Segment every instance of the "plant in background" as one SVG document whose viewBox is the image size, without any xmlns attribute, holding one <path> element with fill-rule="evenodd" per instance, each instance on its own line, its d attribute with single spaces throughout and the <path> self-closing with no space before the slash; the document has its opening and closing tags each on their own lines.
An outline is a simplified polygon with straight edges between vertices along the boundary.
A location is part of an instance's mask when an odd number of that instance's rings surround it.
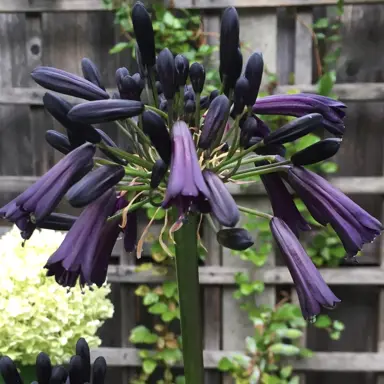
<svg viewBox="0 0 384 384">
<path fill-rule="evenodd" d="M 340 301 L 330 290 L 298 240 L 299 232 L 309 230 L 310 226 L 301 215 L 283 181 L 287 182 L 305 204 L 312 217 L 322 226 L 330 224 L 342 242 L 348 257 L 353 258 L 365 243 L 373 241 L 383 230 L 382 224 L 321 177 L 304 167 L 326 160 L 337 152 L 342 141 L 338 138 L 326 139 L 288 157 L 284 145 L 307 135 L 317 129 L 323 129 L 340 138 L 344 132 L 345 104 L 327 97 L 309 94 L 275 95 L 258 98 L 264 66 L 262 54 L 257 52 L 251 55 L 242 74 L 242 55 L 239 49 L 239 21 L 235 7 L 227 8 L 222 16 L 220 42 L 220 64 L 221 90 L 202 97 L 206 69 L 199 63 L 189 64 L 188 59 L 165 48 L 156 56 L 152 21 L 144 6 L 139 2 L 132 7 L 132 20 L 137 43 L 137 58 L 140 72 L 131 76 L 126 68 L 116 70 L 117 93 L 111 98 L 105 89 L 98 70 L 88 58 L 82 61 L 83 78 L 56 68 L 38 67 L 32 73 L 33 79 L 46 89 L 89 100 L 74 106 L 60 97 L 47 93 L 43 103 L 52 115 L 64 125 L 69 135 L 49 143 L 67 155 L 30 187 L 1 209 L 0 214 L 18 226 L 24 239 L 29 239 L 37 228 L 65 227 L 69 232 L 59 248 L 47 261 L 46 268 L 59 284 L 68 287 L 104 284 L 109 258 L 117 237 L 123 231 L 125 249 L 130 252 L 135 248 L 137 231 L 136 211 L 149 203 L 157 210 L 137 242 L 136 253 L 140 257 L 146 235 L 158 211 L 165 210 L 165 224 L 159 236 L 159 242 L 163 250 L 175 260 L 180 311 L 183 358 L 186 384 L 199 384 L 204 382 L 203 352 L 198 273 L 199 227 L 204 219 L 215 230 L 218 243 L 233 250 L 242 251 L 253 246 L 252 235 L 244 228 L 236 228 L 242 211 L 266 220 L 295 284 L 303 317 L 312 321 L 323 307 L 332 307 Z M 240 183 L 254 176 L 260 176 L 268 192 L 274 215 L 237 205 L 225 186 L 227 182 Z M 114 121 L 130 140 L 130 153 L 121 149 L 100 129 L 95 129 L 92 124 Z M 53 212 L 65 194 L 73 207 L 85 208 L 78 218 L 63 219 Z M 257 114 L 293 116 L 297 118 L 273 131 Z M 109 156 L 109 160 L 95 157 L 96 147 Z M 225 228 L 218 231 L 213 223 L 212 216 Z M 147 104 L 141 101 L 141 93 L 145 88 Z M 185 84 L 189 75 L 191 85 Z"/>
<path fill-rule="evenodd" d="M 62 363 L 68 360 L 77 340 L 81 337 L 85 337 L 91 348 L 100 345 L 101 341 L 96 332 L 103 324 L 105 320 L 113 316 L 113 305 L 107 297 L 110 291 L 108 284 L 96 289 L 75 287 L 69 291 L 65 288 L 58 285 L 52 277 L 47 277 L 43 267 L 49 257 L 60 245 L 64 238 L 64 233 L 45 230 L 37 231 L 31 239 L 22 247 L 19 230 L 14 228 L 0 238 L 0 260 L 2 267 L 0 271 L 0 288 L 2 293 L 0 299 L 0 355 L 6 355 L 23 365 L 33 365 L 37 354 L 42 351 L 50 355 L 51 361 L 55 364 Z"/>
</svg>

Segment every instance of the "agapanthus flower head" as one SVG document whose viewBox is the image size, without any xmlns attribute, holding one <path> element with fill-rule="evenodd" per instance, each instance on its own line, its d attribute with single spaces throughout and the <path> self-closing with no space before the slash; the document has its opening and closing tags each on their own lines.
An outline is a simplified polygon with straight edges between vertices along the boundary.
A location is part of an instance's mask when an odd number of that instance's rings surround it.
<svg viewBox="0 0 384 384">
<path fill-rule="evenodd" d="M 300 93 L 301 94 L 287 95 L 275 95 L 259 98 L 253 107 L 253 112 L 258 114 L 269 115 L 283 115 L 300 117 L 312 113 L 320 113 L 323 117 L 323 125 L 329 132 L 337 136 L 342 136 L 344 132 L 345 128 L 343 120 L 345 116 L 345 110 L 346 106 L 340 102 L 324 96 Z"/>
<path fill-rule="evenodd" d="M 81 77 L 59 69 L 41 66 L 36 68 L 32 73 L 32 77 L 38 84 L 47 89 L 61 93 L 89 100 L 96 100 L 109 99 L 109 94 L 98 86 L 87 80 Z"/>
<path fill-rule="evenodd" d="M 322 177 L 302 167 L 291 167 L 288 172 L 288 181 L 306 205 L 309 211 L 316 221 L 323 225 L 330 224 L 342 241 L 348 257 L 355 256 L 362 248 L 364 244 L 372 242 L 382 231 L 383 227 L 381 223 L 360 207 L 338 189 L 334 187 Z"/>
<path fill-rule="evenodd" d="M 320 273 L 310 259 L 301 245 L 298 241 L 296 236 L 282 219 L 275 217 L 270 222 L 271 230 L 274 238 L 280 250 L 294 282 L 297 292 L 303 316 L 307 319 L 312 319 L 321 312 L 321 306 L 332 308 L 340 301 L 332 292 L 324 281 Z"/>
<path fill-rule="evenodd" d="M 37 225 L 54 210 L 70 187 L 85 175 L 92 168 L 92 158 L 95 152 L 95 147 L 91 144 L 84 144 L 84 145 L 72 151 L 60 161 L 43 176 L 25 191 L 4 207 L 0 209 L 0 215 L 6 219 L 15 223 L 19 227 L 21 231 L 28 231 L 30 224 Z"/>
<path fill-rule="evenodd" d="M 210 198 L 210 193 L 202 174 L 198 160 L 195 147 L 190 130 L 185 122 L 180 120 L 176 122 L 172 128 L 172 156 L 170 168 L 170 174 L 166 194 L 162 205 L 165 209 L 174 204 L 179 210 L 181 216 L 185 214 L 190 210 L 192 204 L 202 197 L 208 199 Z"/>
</svg>

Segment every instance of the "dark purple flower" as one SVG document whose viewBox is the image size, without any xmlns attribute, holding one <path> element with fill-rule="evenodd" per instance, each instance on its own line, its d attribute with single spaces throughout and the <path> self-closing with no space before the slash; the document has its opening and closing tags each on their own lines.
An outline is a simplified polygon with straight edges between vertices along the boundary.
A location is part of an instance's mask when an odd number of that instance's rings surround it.
<svg viewBox="0 0 384 384">
<path fill-rule="evenodd" d="M 91 144 L 84 144 L 71 152 L 61 160 L 36 182 L 25 191 L 5 206 L 0 209 L 0 216 L 16 224 L 22 232 L 23 238 L 29 238 L 32 233 L 35 226 L 46 217 L 51 214 L 70 187 L 90 171 L 93 165 L 92 158 L 95 152 L 95 146 Z"/>
<path fill-rule="evenodd" d="M 343 135 L 345 128 L 343 120 L 345 116 L 345 111 L 346 106 L 340 102 L 324 96 L 300 93 L 301 94 L 285 95 L 273 95 L 260 98 L 257 100 L 253 107 L 253 112 L 258 114 L 271 115 L 283 115 L 300 117 L 312 113 L 320 113 L 323 117 L 323 123 L 325 128 L 330 132 L 338 136 Z"/>
<path fill-rule="evenodd" d="M 36 378 L 38 383 L 41 384 L 49 384 L 52 372 L 52 366 L 51 361 L 48 355 L 42 352 L 40 352 L 36 359 Z"/>
<path fill-rule="evenodd" d="M 172 205 L 178 206 L 181 217 L 185 215 L 191 207 L 192 203 L 196 202 L 199 197 L 203 196 L 209 199 L 210 193 L 202 175 L 194 143 L 190 132 L 187 125 L 184 121 L 179 120 L 174 125 L 172 131 L 172 155 L 168 185 L 165 198 L 162 204 L 163 208 L 168 208 Z"/>
<path fill-rule="evenodd" d="M 95 64 L 88 58 L 83 58 L 81 61 L 81 65 L 84 78 L 96 85 L 100 88 L 105 91 L 105 88 L 103 84 L 99 70 Z"/>
<path fill-rule="evenodd" d="M 301 167 L 291 167 L 288 172 L 288 181 L 301 198 L 316 221 L 323 225 L 330 224 L 336 232 L 341 240 L 347 253 L 347 256 L 352 257 L 357 254 L 365 243 L 370 243 L 380 234 L 383 229 L 382 224 L 350 199 L 339 190 L 331 185 L 323 178 L 312 172 Z"/>
<path fill-rule="evenodd" d="M 302 313 L 305 319 L 311 319 L 320 313 L 322 306 L 329 308 L 333 308 L 340 301 L 332 292 L 323 279 L 320 273 L 310 259 L 292 231 L 286 223 L 280 218 L 274 217 L 270 223 L 270 228 L 280 250 L 294 282 L 298 295 Z"/>
<path fill-rule="evenodd" d="M 218 176 L 214 173 L 205 169 L 203 172 L 203 176 L 210 192 L 210 196 L 209 201 L 212 211 L 213 215 L 215 216 L 219 223 L 227 227 L 234 227 L 238 222 L 240 218 L 240 213 L 238 209 L 237 205 L 232 196 L 227 189 L 225 185 Z"/>
<path fill-rule="evenodd" d="M 0 358 L 0 372 L 2 377 L 3 377 L 5 384 L 23 384 L 23 382 L 18 371 L 14 362 L 7 356 L 4 356 Z"/>
<path fill-rule="evenodd" d="M 106 222 L 109 215 L 114 213 L 116 201 L 116 195 L 113 188 L 85 208 L 70 230 L 62 243 L 58 249 L 49 259 L 45 267 L 48 269 L 47 276 L 54 276 L 58 284 L 67 287 L 74 287 L 78 278 L 81 286 L 95 284 L 100 286 L 105 282 L 109 257 L 120 230 L 118 224 L 113 222 Z"/>
<path fill-rule="evenodd" d="M 222 229 L 217 232 L 216 236 L 218 243 L 222 246 L 230 249 L 239 251 L 243 251 L 251 247 L 254 243 L 253 239 L 249 232 L 245 229 L 241 228 L 230 228 L 228 229 Z"/>
<path fill-rule="evenodd" d="M 290 193 L 281 178 L 281 173 L 268 173 L 270 174 L 261 175 L 261 179 L 267 192 L 273 210 L 274 216 L 282 219 L 290 228 L 297 237 L 299 236 L 299 230 L 303 231 L 307 231 L 311 229 L 309 225 L 298 210 Z"/>
<path fill-rule="evenodd" d="M 67 136 L 61 133 L 54 130 L 47 130 L 45 134 L 45 138 L 48 143 L 49 144 L 55 149 L 64 154 L 68 154 L 73 148 Z"/>
<path fill-rule="evenodd" d="M 51 67 L 40 66 L 40 67 L 35 68 L 31 74 L 32 78 L 40 85 L 45 88 L 57 92 L 89 100 L 96 100 L 109 99 L 109 94 L 98 86 L 87 80 L 77 75 L 58 69 Z"/>
</svg>

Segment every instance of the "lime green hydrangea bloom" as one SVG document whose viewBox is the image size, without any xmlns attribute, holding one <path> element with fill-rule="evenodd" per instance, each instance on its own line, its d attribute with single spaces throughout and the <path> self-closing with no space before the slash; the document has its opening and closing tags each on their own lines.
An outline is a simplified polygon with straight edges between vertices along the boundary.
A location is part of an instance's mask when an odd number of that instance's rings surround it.
<svg viewBox="0 0 384 384">
<path fill-rule="evenodd" d="M 58 285 L 53 277 L 47 277 L 44 266 L 48 258 L 59 246 L 65 236 L 63 233 L 47 230 L 36 231 L 30 240 L 23 247 L 18 228 L 15 227 L 0 239 L 0 355 L 7 355 L 12 359 L 26 365 L 34 364 L 38 352 L 44 352 L 48 354 L 55 365 L 68 360 L 73 353 L 76 342 L 80 337 L 84 337 L 92 348 L 101 344 L 100 338 L 95 335 L 97 330 L 104 322 L 113 315 L 113 305 L 107 297 L 110 292 L 110 288 L 107 284 L 100 288 L 96 287 L 92 290 L 84 287 L 83 294 L 78 286 L 69 290 Z"/>
</svg>

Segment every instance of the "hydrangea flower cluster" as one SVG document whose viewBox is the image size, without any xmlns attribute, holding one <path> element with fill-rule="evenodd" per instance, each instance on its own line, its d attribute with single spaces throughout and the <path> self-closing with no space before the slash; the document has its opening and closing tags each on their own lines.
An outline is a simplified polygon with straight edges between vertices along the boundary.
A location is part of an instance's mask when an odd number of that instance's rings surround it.
<svg viewBox="0 0 384 384">
<path fill-rule="evenodd" d="M 23 247 L 20 241 L 19 229 L 15 227 L 0 238 L 0 287 L 1 291 L 0 304 L 0 356 L 7 355 L 12 359 L 25 365 L 33 365 L 37 354 L 41 351 L 48 353 L 53 364 L 59 364 L 69 359 L 72 353 L 72 348 L 80 337 L 85 337 L 92 348 L 101 345 L 101 340 L 96 334 L 106 319 L 111 318 L 113 314 L 113 305 L 107 297 L 111 290 L 107 284 L 96 290 L 91 290 L 85 286 L 84 295 L 78 286 L 69 291 L 59 285 L 51 278 L 47 277 L 43 268 L 49 256 L 57 249 L 64 239 L 65 235 L 57 231 L 47 230 L 36 231 L 34 235 Z"/>
<path fill-rule="evenodd" d="M 46 353 L 41 352 L 37 355 L 35 363 L 35 374 L 36 380 L 31 384 L 63 384 L 67 383 L 74 384 L 104 384 L 107 370 L 107 366 L 105 358 L 101 356 L 96 359 L 91 368 L 91 361 L 89 345 L 84 338 L 80 338 L 76 343 L 75 354 L 71 358 L 67 368 L 61 365 L 52 366 L 50 357 Z M 23 384 L 24 381 L 17 369 L 16 365 L 9 356 L 3 356 L 0 360 L 0 372 L 5 384 Z"/>
<path fill-rule="evenodd" d="M 241 210 L 270 220 L 271 230 L 284 257 L 297 289 L 304 318 L 311 318 L 320 312 L 320 306 L 333 307 L 339 300 L 329 289 L 298 241 L 299 233 L 311 228 L 298 211 L 288 186 L 303 200 L 313 217 L 322 225 L 331 225 L 340 237 L 348 257 L 354 257 L 365 243 L 373 241 L 383 228 L 379 222 L 321 177 L 303 167 L 328 159 L 338 151 L 344 131 L 345 104 L 330 98 L 312 94 L 276 95 L 258 98 L 264 68 L 263 55 L 258 52 L 252 53 L 244 67 L 239 41 L 239 20 L 235 7 L 226 8 L 222 17 L 220 40 L 220 63 L 221 89 L 204 96 L 205 68 L 199 63 L 190 64 L 184 55 L 174 56 L 169 49 L 163 49 L 156 58 L 151 17 L 142 3 L 138 2 L 132 7 L 132 21 L 137 42 L 136 56 L 139 72 L 132 74 L 124 66 L 116 71 L 117 92 L 111 95 L 106 91 L 99 71 L 90 59 L 82 59 L 83 77 L 50 67 L 38 67 L 32 73 L 33 79 L 46 89 L 88 100 L 74 106 L 58 96 L 48 92 L 44 97 L 45 108 L 67 129 L 67 136 L 53 131 L 47 131 L 47 142 L 66 156 L 38 181 L 19 196 L 0 210 L 0 214 L 20 227 L 24 240 L 31 236 L 35 228 L 51 228 L 70 229 L 61 246 L 48 260 L 46 266 L 49 275 L 54 275 L 60 285 L 73 287 L 78 279 L 82 286 L 92 284 L 102 285 L 106 278 L 109 257 L 117 237 L 123 232 L 125 248 L 128 252 L 136 248 L 136 210 L 148 203 L 160 208 L 177 210 L 178 215 L 170 231 L 177 231 L 191 215 L 201 215 L 209 220 L 214 217 L 224 228 L 216 232 L 220 245 L 241 251 L 253 245 L 252 238 L 246 230 L 237 227 Z M 271 201 L 274 216 L 236 205 L 225 184 L 229 182 L 238 183 L 257 175 L 261 177 Z M 306 135 L 316 129 L 324 129 L 334 135 L 286 158 L 284 145 Z M 114 121 L 130 140 L 130 152 L 119 148 L 107 134 L 92 124 Z M 54 210 L 64 195 L 74 207 L 85 208 L 79 217 L 75 218 L 55 214 Z M 297 118 L 272 132 L 259 115 L 290 115 Z M 95 157 L 96 148 L 104 153 L 108 160 Z M 142 240 L 137 248 L 140 254 Z"/>
</svg>

